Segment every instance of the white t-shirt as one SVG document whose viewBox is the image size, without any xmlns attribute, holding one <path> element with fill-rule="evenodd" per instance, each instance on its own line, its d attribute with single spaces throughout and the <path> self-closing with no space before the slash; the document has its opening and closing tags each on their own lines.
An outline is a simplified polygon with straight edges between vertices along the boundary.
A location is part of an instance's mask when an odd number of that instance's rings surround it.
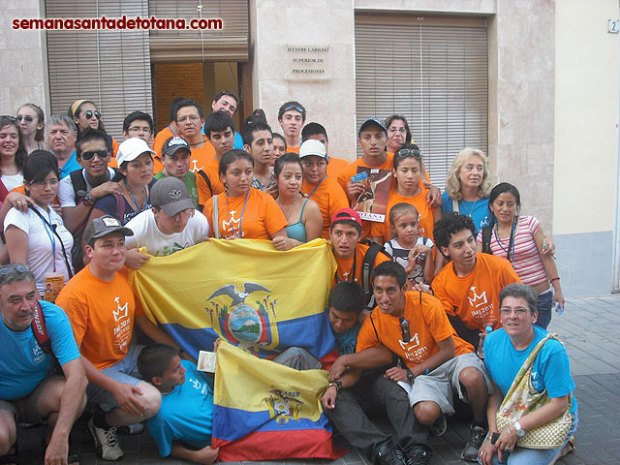
<svg viewBox="0 0 620 465">
<path fill-rule="evenodd" d="M 134 232 L 134 236 L 126 236 L 126 245 L 128 249 L 146 247 L 150 255 L 157 256 L 165 256 L 170 255 L 178 251 L 192 246 L 203 241 L 208 237 L 209 229 L 209 223 L 205 216 L 200 212 L 196 210 L 193 215 L 189 220 L 183 231 L 179 233 L 167 234 L 163 233 L 157 226 L 155 220 L 153 211 L 149 209 L 142 212 L 128 222 L 126 226 Z"/>
<path fill-rule="evenodd" d="M 70 207 L 76 207 L 76 198 L 71 176 L 66 176 L 59 181 L 58 196 L 61 208 Z M 90 191 L 93 187 L 88 181 L 86 174 L 86 170 L 82 168 L 82 175 L 85 181 L 86 187 L 86 192 Z M 115 175 L 114 168 L 108 167 L 109 180 L 113 179 Z"/>
<path fill-rule="evenodd" d="M 14 175 L 2 175 L 0 179 L 5 186 L 8 192 L 17 187 L 23 185 L 23 177 L 22 172 Z"/>
<path fill-rule="evenodd" d="M 70 279 L 60 241 L 53 232 L 36 213 L 29 209 L 26 214 L 12 207 L 7 214 L 4 222 L 5 234 L 9 227 L 13 226 L 25 232 L 28 238 L 28 265 L 35 277 L 37 290 L 43 295 L 45 274 L 56 271 L 65 275 L 65 283 Z M 39 206 L 34 206 L 53 227 L 54 225 L 64 245 L 69 262 L 71 264 L 71 251 L 73 244 L 73 236 L 65 227 L 60 216 L 51 207 L 48 213 Z"/>
</svg>

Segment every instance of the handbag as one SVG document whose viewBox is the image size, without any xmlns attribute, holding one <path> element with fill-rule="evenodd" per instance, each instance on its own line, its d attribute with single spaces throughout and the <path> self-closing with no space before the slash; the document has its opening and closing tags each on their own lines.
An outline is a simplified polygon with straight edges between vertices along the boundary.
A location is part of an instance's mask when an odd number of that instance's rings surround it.
<svg viewBox="0 0 620 465">
<path fill-rule="evenodd" d="M 497 427 L 500 432 L 506 427 L 512 425 L 523 416 L 538 409 L 547 404 L 550 400 L 546 389 L 539 393 L 533 387 L 531 380 L 531 373 L 534 360 L 546 341 L 552 338 L 560 341 L 555 334 L 549 334 L 541 340 L 528 356 L 517 374 L 496 415 Z M 572 424 L 572 417 L 570 413 L 570 407 L 573 395 L 569 395 L 569 406 L 564 413 L 547 423 L 527 431 L 525 437 L 518 440 L 517 445 L 521 447 L 532 449 L 553 449 L 561 447 L 565 442 Z"/>
</svg>

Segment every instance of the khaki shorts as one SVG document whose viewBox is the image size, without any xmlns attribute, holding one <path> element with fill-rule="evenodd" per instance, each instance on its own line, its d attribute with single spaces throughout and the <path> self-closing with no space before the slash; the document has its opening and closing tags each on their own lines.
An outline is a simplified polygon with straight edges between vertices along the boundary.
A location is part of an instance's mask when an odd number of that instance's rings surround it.
<svg viewBox="0 0 620 465">
<path fill-rule="evenodd" d="M 487 388 L 488 393 L 492 393 L 492 387 L 483 363 L 474 352 L 458 356 L 446 362 L 438 367 L 427 375 L 421 375 L 416 377 L 409 396 L 411 406 L 424 401 L 432 401 L 438 404 L 443 414 L 452 415 L 455 413 L 453 403 L 453 393 L 457 392 L 460 399 L 467 402 L 466 396 L 462 389 L 459 379 L 460 374 L 463 369 L 472 367 L 480 371 L 483 375 Z"/>
<path fill-rule="evenodd" d="M 65 380 L 63 376 L 54 375 L 45 379 L 28 395 L 24 397 L 10 401 L 0 400 L 0 410 L 8 410 L 14 414 L 18 424 L 37 425 L 45 423 L 48 418 L 42 418 L 38 409 L 38 405 L 40 397 L 49 383 L 57 379 Z"/>
</svg>

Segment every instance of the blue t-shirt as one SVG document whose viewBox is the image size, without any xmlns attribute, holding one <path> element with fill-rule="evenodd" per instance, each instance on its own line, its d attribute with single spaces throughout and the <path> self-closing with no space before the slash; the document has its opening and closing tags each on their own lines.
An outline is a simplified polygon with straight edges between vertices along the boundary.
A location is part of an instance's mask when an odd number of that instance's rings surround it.
<svg viewBox="0 0 620 465">
<path fill-rule="evenodd" d="M 352 354 L 356 352 L 356 346 L 357 338 L 360 328 L 360 324 L 356 323 L 354 326 L 345 332 L 340 334 L 333 332 L 336 340 L 336 344 L 339 355 Z"/>
<path fill-rule="evenodd" d="M 76 170 L 82 169 L 82 167 L 77 161 L 76 155 L 76 151 L 74 150 L 69 158 L 66 162 L 64 166 L 59 170 L 59 179 L 62 179 L 67 176 L 72 172 Z"/>
<path fill-rule="evenodd" d="M 458 201 L 458 205 L 459 213 L 470 217 L 473 221 L 476 229 L 476 233 L 483 228 L 490 225 L 492 220 L 492 216 L 488 206 L 488 198 L 484 198 L 474 202 L 462 200 Z M 449 197 L 447 192 L 442 193 L 442 201 L 441 210 L 444 215 L 452 214 L 454 212 L 453 207 L 453 200 Z"/>
<path fill-rule="evenodd" d="M 52 356 L 43 352 L 37 342 L 30 326 L 26 330 L 19 332 L 12 331 L 5 325 L 4 320 L 0 317 L 0 345 L 3 354 L 0 358 L 0 400 L 13 400 L 29 395 L 44 379 L 50 375 L 53 367 L 53 360 Z M 52 345 L 52 351 L 58 360 L 61 366 L 80 357 L 80 353 L 78 349 L 68 317 L 60 307 L 45 301 L 40 301 L 46 326 L 47 333 Z"/>
<path fill-rule="evenodd" d="M 158 446 L 161 457 L 166 457 L 171 454 L 173 441 L 182 441 L 198 449 L 210 445 L 211 439 L 213 412 L 213 389 L 211 385 L 197 369 L 194 363 L 182 359 L 181 364 L 186 369 L 185 381 L 182 385 L 176 386 L 170 393 L 162 395 L 162 403 L 158 414 L 146 422 L 147 428 Z"/>
<path fill-rule="evenodd" d="M 528 356 L 540 340 L 547 336 L 547 331 L 534 325 L 534 339 L 526 349 L 519 351 L 515 349 L 508 335 L 502 327 L 486 336 L 484 345 L 485 365 L 490 376 L 501 392 L 504 397 L 508 392 L 516 375 Z M 531 374 L 532 386 L 540 393 L 546 388 L 550 398 L 564 397 L 574 391 L 575 385 L 570 372 L 570 365 L 566 349 L 559 341 L 552 339 L 546 342 L 536 357 Z M 571 414 L 577 409 L 577 403 L 575 397 L 572 397 Z"/>
</svg>

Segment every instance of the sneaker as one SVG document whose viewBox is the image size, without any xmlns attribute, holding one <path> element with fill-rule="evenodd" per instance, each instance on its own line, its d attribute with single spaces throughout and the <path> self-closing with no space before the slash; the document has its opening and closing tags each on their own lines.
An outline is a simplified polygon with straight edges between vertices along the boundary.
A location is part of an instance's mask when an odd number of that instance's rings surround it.
<svg viewBox="0 0 620 465">
<path fill-rule="evenodd" d="M 447 416 L 443 413 L 433 424 L 430 428 L 430 434 L 435 437 L 441 437 L 446 433 L 447 429 Z"/>
<path fill-rule="evenodd" d="M 378 448 L 375 452 L 373 463 L 377 465 L 407 465 L 404 459 L 404 457 L 401 451 L 390 444 L 386 444 Z"/>
<path fill-rule="evenodd" d="M 117 427 L 111 427 L 108 429 L 99 428 L 95 426 L 92 417 L 87 425 L 90 433 L 93 438 L 98 454 L 103 460 L 116 461 L 122 458 L 124 454 L 120 446 L 116 435 L 117 431 Z"/>
<path fill-rule="evenodd" d="M 465 447 L 461 453 L 461 458 L 466 461 L 471 462 L 477 462 L 478 456 L 478 450 L 482 445 L 484 440 L 487 433 L 482 427 L 472 425 L 470 428 L 471 436 Z"/>
<path fill-rule="evenodd" d="M 429 448 L 422 446 L 418 446 L 410 449 L 406 454 L 406 465 L 426 465 L 430 464 L 431 456 L 431 452 Z"/>
</svg>

